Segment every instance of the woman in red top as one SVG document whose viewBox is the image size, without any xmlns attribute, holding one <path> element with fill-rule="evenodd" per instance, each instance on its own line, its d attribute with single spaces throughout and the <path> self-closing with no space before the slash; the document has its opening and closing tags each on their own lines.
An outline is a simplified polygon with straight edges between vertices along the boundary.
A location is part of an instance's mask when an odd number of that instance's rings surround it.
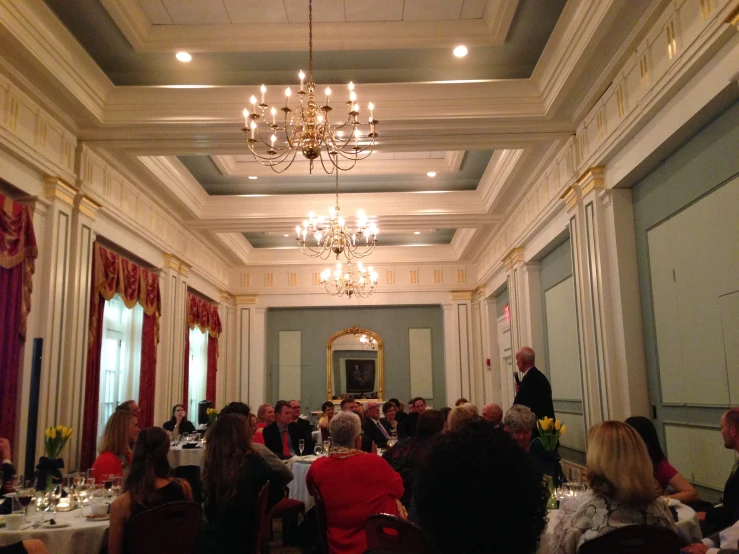
<svg viewBox="0 0 739 554">
<path fill-rule="evenodd" d="M 399 501 L 404 492 L 402 478 L 379 456 L 358 450 L 361 443 L 361 424 L 357 415 L 350 412 L 341 412 L 333 417 L 329 427 L 332 443 L 328 457 L 323 457 L 313 462 L 305 478 L 310 492 L 317 488 L 324 501 L 326 514 L 329 554 L 360 554 L 366 551 L 365 521 L 369 515 L 384 513 L 405 517 L 405 513 Z"/>
<path fill-rule="evenodd" d="M 130 464 L 132 455 L 129 444 L 135 442 L 139 433 L 138 420 L 131 412 L 117 410 L 111 416 L 106 424 L 99 449 L 100 453 L 92 466 L 97 482 L 103 482 L 111 476 L 124 476 Z"/>
<path fill-rule="evenodd" d="M 675 492 L 665 495 L 684 503 L 694 502 L 700 500 L 697 491 L 668 461 L 661 447 L 653 424 L 648 418 L 637 416 L 626 418 L 625 422 L 637 431 L 645 443 L 654 468 L 654 476 L 660 487 L 660 492 L 664 495 L 668 486 Z"/>
</svg>

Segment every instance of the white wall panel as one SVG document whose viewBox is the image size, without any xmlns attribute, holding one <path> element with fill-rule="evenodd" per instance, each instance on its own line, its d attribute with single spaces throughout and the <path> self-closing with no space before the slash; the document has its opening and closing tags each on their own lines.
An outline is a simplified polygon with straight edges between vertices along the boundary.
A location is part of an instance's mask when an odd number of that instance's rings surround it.
<svg viewBox="0 0 739 554">
<path fill-rule="evenodd" d="M 278 377 L 279 389 L 279 398 L 288 400 L 301 398 L 301 331 L 279 331 L 279 351 L 278 355 L 279 363 L 279 373 Z"/>
<path fill-rule="evenodd" d="M 567 427 L 566 433 L 561 437 L 560 442 L 562 446 L 584 452 L 586 451 L 586 433 L 585 429 L 584 418 L 582 414 L 577 414 L 558 412 L 554 415 Z"/>
<path fill-rule="evenodd" d="M 431 341 L 431 328 L 410 328 L 409 333 L 410 384 L 411 397 L 420 396 L 426 398 L 433 398 L 433 392 L 432 358 Z"/>
<path fill-rule="evenodd" d="M 723 339 L 725 352 L 725 357 L 729 384 L 730 404 L 735 405 L 739 404 L 739 340 L 736 339 L 739 337 L 739 291 L 719 297 Z"/>
<path fill-rule="evenodd" d="M 581 376 L 579 350 L 577 322 L 573 284 L 573 280 L 571 276 L 545 292 L 550 379 L 552 388 L 553 398 L 559 400 L 582 400 Z"/>
<path fill-rule="evenodd" d="M 692 482 L 721 491 L 732 470 L 735 458 L 735 451 L 725 448 L 719 429 L 710 429 L 667 424 L 665 428 L 665 436 L 666 454 L 671 464 L 684 476 Z"/>
</svg>

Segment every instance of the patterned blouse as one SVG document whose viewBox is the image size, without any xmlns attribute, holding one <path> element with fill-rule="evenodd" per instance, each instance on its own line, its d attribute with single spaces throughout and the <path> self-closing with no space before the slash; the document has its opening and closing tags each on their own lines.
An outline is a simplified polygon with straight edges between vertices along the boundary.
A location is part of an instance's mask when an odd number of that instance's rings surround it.
<svg viewBox="0 0 739 554">
<path fill-rule="evenodd" d="M 583 544 L 618 528 L 630 525 L 653 525 L 667 528 L 677 532 L 673 517 L 665 501 L 659 497 L 649 505 L 638 507 L 626 505 L 616 500 L 610 499 L 602 494 L 589 490 L 580 497 L 568 501 L 560 512 L 560 519 L 556 526 L 550 547 L 551 554 L 575 554 Z"/>
</svg>

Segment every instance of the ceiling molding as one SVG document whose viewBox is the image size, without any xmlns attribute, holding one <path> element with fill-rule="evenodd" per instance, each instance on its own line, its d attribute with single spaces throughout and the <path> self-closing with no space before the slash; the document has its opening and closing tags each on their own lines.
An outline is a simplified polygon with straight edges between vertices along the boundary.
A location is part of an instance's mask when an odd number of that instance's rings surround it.
<svg viewBox="0 0 739 554">
<path fill-rule="evenodd" d="M 458 228 L 452 240 L 451 245 L 458 260 L 462 257 L 463 253 L 478 230 L 475 228 Z"/>
<path fill-rule="evenodd" d="M 141 164 L 146 167 L 155 179 L 176 198 L 179 203 L 187 209 L 192 216 L 197 217 L 201 216 L 209 197 L 206 192 L 176 157 L 172 156 L 142 156 L 137 158 Z"/>
<path fill-rule="evenodd" d="M 518 149 L 514 150 L 496 151 L 490 161 L 480 181 L 477 190 L 480 194 L 486 210 L 490 211 L 495 200 L 500 192 L 506 185 L 513 169 L 516 165 L 521 157 L 523 150 Z"/>
<path fill-rule="evenodd" d="M 345 50 L 409 49 L 418 48 L 436 49 L 455 46 L 461 42 L 469 46 L 499 46 L 505 43 L 518 2 L 509 0 L 488 0 L 483 19 L 448 20 L 348 22 L 328 22 L 314 21 L 313 28 L 315 40 L 314 51 Z M 219 24 L 185 25 L 177 24 L 153 25 L 140 3 L 127 0 L 102 0 L 102 4 L 136 51 L 158 53 L 185 50 L 192 52 L 232 52 L 255 51 L 275 52 L 307 50 L 307 22 L 289 23 Z"/>
</svg>

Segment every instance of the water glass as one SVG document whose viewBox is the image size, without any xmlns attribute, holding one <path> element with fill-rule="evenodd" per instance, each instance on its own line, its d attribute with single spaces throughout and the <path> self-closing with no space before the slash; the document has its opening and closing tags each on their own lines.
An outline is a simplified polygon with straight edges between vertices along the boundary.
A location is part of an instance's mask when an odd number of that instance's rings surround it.
<svg viewBox="0 0 739 554">
<path fill-rule="evenodd" d="M 58 513 L 57 512 L 57 506 L 59 502 L 62 497 L 62 485 L 54 485 L 48 492 L 48 502 L 51 509 L 54 514 Z"/>
<path fill-rule="evenodd" d="M 119 496 L 122 489 L 122 476 L 111 476 L 112 483 L 112 487 L 111 489 L 112 493 L 115 497 Z"/>
<path fill-rule="evenodd" d="M 328 455 L 330 450 L 331 441 L 329 440 L 324 440 L 323 443 L 323 449 L 325 454 Z"/>
<path fill-rule="evenodd" d="M 316 456 L 320 456 L 323 452 L 323 449 L 321 445 L 320 444 L 316 444 L 314 448 L 314 453 Z"/>
</svg>

